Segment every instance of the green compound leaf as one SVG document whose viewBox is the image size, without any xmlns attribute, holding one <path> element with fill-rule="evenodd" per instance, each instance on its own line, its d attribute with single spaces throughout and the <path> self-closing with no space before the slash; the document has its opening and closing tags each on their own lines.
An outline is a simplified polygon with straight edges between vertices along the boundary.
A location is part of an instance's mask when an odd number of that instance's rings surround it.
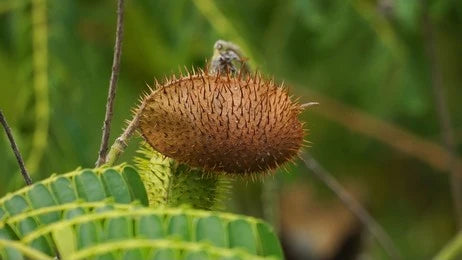
<svg viewBox="0 0 462 260">
<path fill-rule="evenodd" d="M 28 259 L 41 260 L 53 260 L 53 258 L 43 253 L 32 248 L 26 246 L 19 242 L 10 240 L 6 240 L 0 239 L 0 251 L 6 250 L 6 254 L 1 253 L 3 254 L 0 255 L 7 257 L 4 259 L 13 260 L 19 260 L 26 259 L 25 256 Z M 8 253 L 9 251 L 14 253 L 10 254 Z"/>
<path fill-rule="evenodd" d="M 32 208 L 38 208 L 49 207 L 57 204 L 51 193 L 43 184 L 39 183 L 39 184 L 34 185 L 28 193 L 30 200 Z M 41 222 L 45 224 L 51 223 L 57 221 L 60 217 L 58 213 L 54 212 L 52 213 L 44 214 L 40 216 Z"/>
<path fill-rule="evenodd" d="M 136 232 L 142 237 L 148 238 L 151 239 L 159 239 L 164 237 L 165 236 L 165 232 L 163 226 L 163 224 L 159 216 L 153 215 L 149 215 L 145 216 L 141 216 L 139 220 L 138 220 L 136 224 L 137 227 Z"/>
<path fill-rule="evenodd" d="M 21 253 L 17 250 L 13 248 L 9 247 L 5 247 L 4 250 L 0 250 L 0 256 L 1 256 L 5 259 L 23 259 Z M 6 226 L 0 229 L 0 240 L 17 240 L 17 238 L 13 230 L 8 226 Z"/>
<path fill-rule="evenodd" d="M 178 256 L 173 250 L 169 249 L 160 249 L 155 251 L 154 251 L 152 259 L 155 260 L 174 260 L 178 259 Z"/>
<path fill-rule="evenodd" d="M 126 239 L 131 237 L 132 223 L 132 221 L 125 217 L 118 217 L 120 218 L 115 218 L 109 219 L 107 224 L 105 230 L 104 234 L 106 234 L 106 240 L 108 241 L 121 240 Z"/>
<path fill-rule="evenodd" d="M 80 198 L 82 198 L 86 201 L 92 202 L 93 201 L 98 201 L 102 200 L 107 197 L 103 185 L 96 174 L 96 173 L 91 170 L 84 170 L 83 172 L 75 177 L 76 188 Z"/>
<path fill-rule="evenodd" d="M 186 216 L 187 215 L 174 215 L 170 217 L 170 220 L 168 224 L 168 236 L 170 236 L 174 238 L 186 241 L 190 241 L 190 233 L 188 225 L 188 220 Z"/>
<path fill-rule="evenodd" d="M 267 224 L 254 218 L 224 213 L 194 209 L 178 205 L 187 204 L 197 208 L 216 208 L 227 187 L 227 182 L 219 177 L 203 177 L 204 173 L 159 156 L 150 150 L 151 160 L 143 165 L 151 169 L 139 174 L 134 168 L 124 165 L 111 168 L 78 170 L 59 176 L 54 175 L 47 179 L 19 190 L 0 199 L 0 258 L 5 259 L 52 259 L 59 253 L 62 259 L 170 259 L 283 259 L 282 251 L 276 236 Z M 158 208 L 143 207 L 149 204 Z M 149 197 L 146 191 L 145 186 L 149 189 Z M 152 192 L 159 191 L 159 195 Z"/>
<path fill-rule="evenodd" d="M 118 166 L 110 169 L 78 170 L 59 176 L 54 175 L 47 179 L 30 186 L 21 189 L 0 199 L 0 216 L 3 220 L 18 217 L 31 211 L 37 210 L 42 212 L 32 217 L 23 217 L 12 224 L 0 221 L 0 238 L 15 240 L 19 240 L 32 233 L 42 226 L 56 222 L 63 219 L 70 219 L 87 214 L 82 208 L 72 208 L 68 210 L 62 207 L 65 203 L 81 201 L 99 201 L 111 198 L 118 203 L 130 203 L 137 200 L 147 205 L 147 195 L 138 173 L 130 166 Z M 83 234 L 77 237 L 75 241 L 68 245 L 63 240 L 59 243 L 53 245 L 52 241 L 59 237 L 70 236 L 70 231 L 66 229 L 60 230 L 29 240 L 27 244 L 36 249 L 50 255 L 54 254 L 52 248 L 56 248 L 61 251 L 70 252 L 78 245 L 91 245 L 91 237 L 97 234 L 88 230 L 93 223 L 84 223 L 82 229 L 77 230 Z M 7 259 L 12 258 L 16 259 L 19 253 L 13 248 L 8 248 L 0 250 L 0 254 Z M 97 211 L 112 210 L 112 208 L 106 209 L 107 204 L 102 204 Z M 57 206 L 57 210 L 48 210 Z M 129 192 L 132 190 L 137 192 Z"/>
<path fill-rule="evenodd" d="M 140 176 L 136 170 L 133 167 L 127 166 L 123 168 L 123 176 L 128 186 L 133 199 L 135 200 L 139 200 L 142 205 L 147 206 L 149 205 L 148 196 L 146 191 L 145 186 Z"/>
<path fill-rule="evenodd" d="M 11 215 L 19 214 L 20 213 L 29 208 L 29 206 L 25 198 L 18 195 L 16 195 L 12 197 L 4 203 L 5 210 Z"/>
<path fill-rule="evenodd" d="M 18 195 L 15 195 L 5 202 L 4 209 L 11 215 L 13 215 L 21 213 L 30 209 L 29 205 L 25 198 Z M 28 217 L 17 223 L 12 227 L 20 237 L 28 234 L 32 232 L 37 228 L 39 224 L 37 222 L 34 218 Z M 48 243 L 45 237 L 41 236 L 35 239 L 29 243 L 31 247 L 48 254 L 51 254 L 51 248 Z"/>
<path fill-rule="evenodd" d="M 55 181 L 51 183 L 51 187 L 54 195 L 59 203 L 68 203 L 76 200 L 77 198 L 76 193 L 75 193 L 73 188 L 72 187 L 72 182 L 69 178 L 63 177 L 58 177 Z"/>
<path fill-rule="evenodd" d="M 50 247 L 58 249 L 61 255 L 68 259 L 135 259 L 141 257 L 144 259 L 283 259 L 282 252 L 276 236 L 264 221 L 244 216 L 185 208 L 162 208 L 156 209 L 141 207 L 136 204 L 118 204 L 111 202 L 76 202 L 72 203 L 30 210 L 17 215 L 4 218 L 2 222 L 5 226 L 15 226 L 29 219 L 36 219 L 39 215 L 62 212 L 64 217 L 52 223 L 44 224 L 34 228 L 26 234 L 18 238 L 22 244 L 28 245 L 40 238 L 47 238 L 50 242 Z M 30 246 L 49 256 L 55 255 L 43 248 Z"/>
<path fill-rule="evenodd" d="M 125 260 L 135 260 L 146 259 L 143 256 L 142 251 L 140 250 L 127 250 L 123 255 L 122 259 Z"/>
<path fill-rule="evenodd" d="M 130 192 L 126 182 L 125 181 L 121 174 L 119 174 L 116 170 L 112 169 L 106 169 L 102 175 L 104 184 L 108 194 L 113 197 L 114 197 L 115 202 L 120 203 L 129 203 L 132 201 Z"/>
<path fill-rule="evenodd" d="M 87 222 L 89 223 L 84 223 L 77 226 L 76 229 L 78 237 L 77 242 L 78 240 L 78 248 L 80 249 L 92 246 L 97 244 L 99 240 L 100 234 L 101 233 L 99 229 L 98 230 L 99 223 Z"/>
<path fill-rule="evenodd" d="M 240 248 L 244 249 L 250 253 L 256 254 L 257 250 L 257 242 L 254 235 L 251 223 L 242 219 L 238 219 L 229 223 L 228 225 L 229 243 L 231 248 Z"/>
<path fill-rule="evenodd" d="M 202 251 L 193 252 L 195 251 L 191 252 L 187 252 L 184 257 L 185 260 L 199 260 L 208 259 L 211 257 L 206 253 L 208 252 Z"/>
<path fill-rule="evenodd" d="M 107 254 L 100 255 L 100 256 L 95 259 L 99 260 L 115 260 L 117 259 L 115 254 L 113 253 L 105 253 Z"/>
<path fill-rule="evenodd" d="M 81 208 L 75 208 L 70 210 L 69 210 L 64 213 L 64 218 L 67 219 L 71 219 L 75 217 L 81 216 L 85 214 L 85 211 Z"/>
<path fill-rule="evenodd" d="M 69 255 L 70 255 L 75 252 L 76 248 L 76 237 L 72 228 L 68 227 L 65 227 L 61 228 L 57 228 L 52 231 L 53 242 L 54 241 L 57 249 L 60 254 L 62 259 L 67 259 Z"/>
<path fill-rule="evenodd" d="M 104 200 L 108 198 L 112 198 L 119 203 L 129 203 L 138 200 L 144 205 L 148 205 L 146 191 L 140 177 L 134 168 L 122 165 L 107 169 L 83 170 L 78 170 L 59 176 L 54 175 L 33 185 L 21 189 L 0 199 L 0 212 L 10 216 L 17 215 L 24 211 L 59 205 L 80 200 L 92 202 Z M 51 223 L 61 218 L 60 212 L 41 214 L 38 218 L 41 224 Z"/>
<path fill-rule="evenodd" d="M 264 223 L 257 223 L 256 228 L 257 226 L 258 235 L 260 239 L 261 250 L 263 255 L 266 256 L 276 256 L 282 259 L 283 257 L 283 253 L 279 243 L 279 241 L 276 235 L 268 224 Z"/>
<path fill-rule="evenodd" d="M 221 220 L 216 216 L 211 216 L 207 217 L 198 219 L 196 226 L 196 237 L 197 241 L 206 241 L 216 246 L 221 247 L 226 247 L 225 237 L 226 235 L 225 228 Z"/>
</svg>

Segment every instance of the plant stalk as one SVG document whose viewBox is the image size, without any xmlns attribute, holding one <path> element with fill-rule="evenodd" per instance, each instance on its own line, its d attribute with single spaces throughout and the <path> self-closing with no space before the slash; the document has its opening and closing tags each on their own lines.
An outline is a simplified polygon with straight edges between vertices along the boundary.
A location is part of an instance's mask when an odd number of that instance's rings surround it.
<svg viewBox="0 0 462 260">
<path fill-rule="evenodd" d="M 117 21 L 116 36 L 114 50 L 112 70 L 110 79 L 106 109 L 105 117 L 102 129 L 103 133 L 97 162 L 96 161 L 96 166 L 100 166 L 106 162 L 107 155 L 108 149 L 108 145 L 110 134 L 110 130 L 112 121 L 113 113 L 114 102 L 116 93 L 117 83 L 119 77 L 121 54 L 122 50 L 123 32 L 124 8 L 124 0 L 118 0 L 117 5 Z"/>
<path fill-rule="evenodd" d="M 32 180 L 27 170 L 26 169 L 24 162 L 18 148 L 13 136 L 11 132 L 11 129 L 8 124 L 6 120 L 2 111 L 0 109 L 0 122 L 2 125 L 9 140 L 12 149 L 14 153 L 20 168 L 21 172 L 22 175 L 27 185 L 31 185 L 32 184 Z"/>
</svg>

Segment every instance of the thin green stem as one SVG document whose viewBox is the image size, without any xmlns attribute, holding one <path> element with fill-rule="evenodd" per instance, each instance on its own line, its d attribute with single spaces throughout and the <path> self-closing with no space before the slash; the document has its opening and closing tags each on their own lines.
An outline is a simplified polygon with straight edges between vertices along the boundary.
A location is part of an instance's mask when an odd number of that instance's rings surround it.
<svg viewBox="0 0 462 260">
<path fill-rule="evenodd" d="M 141 116 L 141 112 L 145 106 L 145 102 L 142 103 L 135 113 L 133 118 L 125 129 L 121 136 L 119 136 L 109 150 L 105 164 L 108 166 L 112 166 L 116 163 L 118 159 L 125 150 L 128 144 L 127 144 L 129 140 L 133 135 L 138 127 L 139 121 Z"/>
</svg>

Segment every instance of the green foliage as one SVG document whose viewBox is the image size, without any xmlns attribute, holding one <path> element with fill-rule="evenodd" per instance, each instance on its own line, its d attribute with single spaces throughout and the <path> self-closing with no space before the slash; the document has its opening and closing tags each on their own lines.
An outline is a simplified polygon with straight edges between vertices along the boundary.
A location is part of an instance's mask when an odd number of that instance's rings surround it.
<svg viewBox="0 0 462 260">
<path fill-rule="evenodd" d="M 6 196 L 0 200 L 0 255 L 5 259 L 22 259 L 26 257 L 34 259 L 50 259 L 59 252 L 62 259 L 283 259 L 282 251 L 277 237 L 269 225 L 258 219 L 226 213 L 199 210 L 182 207 L 174 208 L 159 207 L 154 209 L 147 207 L 147 193 L 137 172 L 131 167 L 122 165 L 114 168 L 90 170 L 78 170 L 58 177 L 54 176 Z"/>
<path fill-rule="evenodd" d="M 129 203 L 138 200 L 144 205 L 148 204 L 146 193 L 141 179 L 134 168 L 126 165 L 122 165 L 112 168 L 84 169 L 80 169 L 61 175 L 54 175 L 44 180 L 23 188 L 15 192 L 8 194 L 0 199 L 0 207 L 10 215 L 16 215 L 28 209 L 36 209 L 80 200 L 89 202 L 102 200 L 111 197 L 118 203 Z M 52 222 L 56 217 L 50 216 L 44 219 L 47 223 Z"/>
<path fill-rule="evenodd" d="M 7 218 L 22 214 L 31 210 L 40 210 L 44 211 L 48 208 L 58 207 L 62 204 L 79 201 L 100 201 L 111 197 L 116 203 L 129 203 L 135 201 L 139 201 L 143 204 L 148 205 L 147 198 L 143 183 L 134 169 L 128 166 L 119 166 L 114 168 L 92 170 L 88 169 L 82 170 L 78 169 L 72 172 L 59 176 L 53 175 L 47 179 L 30 186 L 25 187 L 13 193 L 8 194 L 0 199 L 0 210 L 2 218 Z M 61 207 L 61 211 L 53 211 L 42 214 L 34 218 L 30 217 L 24 218 L 13 226 L 9 227 L 2 226 L 1 232 L 3 238 L 11 239 L 17 236 L 24 236 L 36 230 L 39 226 L 53 223 L 59 220 L 63 212 Z M 30 246 L 49 254 L 52 252 L 52 248 L 47 241 L 49 238 L 41 236 L 30 242 Z"/>
<path fill-rule="evenodd" d="M 456 134 L 458 150 L 462 151 L 462 107 L 460 103 L 462 92 L 462 1 L 378 0 L 298 0 L 214 1 L 156 0 L 152 1 L 126 1 L 125 33 L 120 77 L 113 124 L 113 137 L 121 129 L 139 95 L 154 78 L 160 79 L 183 66 L 203 66 L 204 58 L 212 56 L 211 45 L 220 38 L 243 44 L 258 69 L 273 74 L 277 80 L 284 80 L 302 101 L 316 101 L 316 97 L 305 90 L 314 90 L 379 119 L 385 120 L 431 142 L 439 142 L 441 133 L 436 120 L 430 83 L 429 62 L 425 52 L 426 41 L 421 15 L 428 6 L 435 34 L 435 46 Z M 406 259 L 429 259 L 454 235 L 455 225 L 447 177 L 444 173 L 368 137 L 337 124 L 316 111 L 330 110 L 329 104 L 323 104 L 303 116 L 309 129 L 310 152 L 342 180 L 357 188 L 376 218 L 392 235 Z M 94 164 L 100 139 L 99 132 L 103 117 L 114 44 L 115 0 L 48 0 L 47 4 L 48 50 L 49 128 L 42 159 L 36 171 L 31 172 L 34 181 L 49 177 L 49 172 L 66 172 L 80 165 L 90 167 Z M 35 102 L 44 102 L 34 90 L 31 5 L 29 0 L 0 0 L 0 106 L 6 114 L 25 159 L 29 159 L 37 123 Z M 308 178 L 302 166 L 291 166 L 288 174 L 279 174 L 275 177 L 282 194 L 286 194 L 295 182 L 313 192 L 313 200 L 319 201 L 327 208 L 333 200 L 316 180 Z M 5 138 L 0 137 L 0 195 L 14 190 L 23 184 L 15 159 Z M 241 184 L 239 195 L 229 201 L 233 211 L 261 216 L 262 201 L 257 184 Z M 361 254 L 372 259 L 386 259 L 375 243 L 364 243 Z M 212 2 L 223 16 L 205 13 L 196 5 L 200 2 Z M 129 161 L 137 149 L 130 145 L 122 160 Z M 381 8 L 380 3 L 393 3 L 388 11 Z M 230 34 L 223 24 L 232 24 L 234 29 Z M 318 214 L 308 214 L 310 222 Z"/>
<path fill-rule="evenodd" d="M 17 232 L 18 237 L 1 237 L 5 239 L 19 241 L 23 247 L 27 245 L 32 249 L 50 256 L 56 253 L 49 248 L 56 248 L 64 259 L 78 259 L 106 255 L 112 255 L 117 258 L 127 254 L 142 255 L 144 259 L 151 259 L 147 256 L 158 254 L 161 249 L 169 249 L 183 259 L 189 259 L 189 255 L 199 253 L 207 255 L 208 259 L 213 259 L 217 257 L 236 257 L 236 259 L 267 259 L 264 257 L 282 259 L 282 251 L 276 236 L 268 224 L 253 218 L 225 213 L 179 208 L 171 208 L 152 209 L 129 204 L 114 204 L 110 202 L 74 202 L 37 210 L 30 210 L 19 215 L 4 218 L 0 224 L 4 230 L 10 228 Z M 21 233 L 16 226 L 28 219 L 37 219 L 44 215 L 59 212 L 62 217 L 51 224 L 42 223 L 36 225 L 34 229 L 27 233 Z M 2 243 L 4 256 L 21 253 L 27 254 L 26 250 Z"/>
<path fill-rule="evenodd" d="M 224 199 L 229 192 L 230 184 L 230 180 L 223 176 L 211 173 L 206 173 L 199 169 L 194 169 L 184 164 L 179 163 L 174 160 L 164 156 L 151 148 L 149 145 L 143 142 L 140 146 L 139 152 L 139 156 L 134 159 L 136 165 L 139 170 L 142 179 L 146 186 L 151 207 L 157 207 L 161 206 L 168 207 L 176 207 L 186 203 L 194 208 L 205 209 L 217 209 L 222 208 Z"/>
</svg>

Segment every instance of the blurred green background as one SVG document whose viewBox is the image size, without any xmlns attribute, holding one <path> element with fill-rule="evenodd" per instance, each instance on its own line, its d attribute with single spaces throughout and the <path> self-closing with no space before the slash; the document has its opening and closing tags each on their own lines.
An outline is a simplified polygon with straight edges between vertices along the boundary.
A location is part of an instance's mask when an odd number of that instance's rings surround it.
<svg viewBox="0 0 462 260">
<path fill-rule="evenodd" d="M 443 130 L 440 126 L 434 88 L 442 93 L 451 121 L 455 150 L 462 151 L 462 0 L 265 0 L 242 1 L 184 0 L 127 0 L 122 62 L 111 141 L 120 133 L 140 95 L 155 78 L 159 79 L 177 72 L 179 67 L 203 67 L 217 39 L 231 40 L 241 46 L 253 67 L 291 86 L 291 92 L 303 102 L 320 101 L 320 105 L 303 113 L 303 119 L 309 130 L 310 152 L 358 198 L 391 235 L 405 259 L 429 259 L 456 234 L 457 227 L 449 183 L 448 154 L 443 144 Z M 54 173 L 62 173 L 79 167 L 93 167 L 97 157 L 112 61 L 116 16 L 116 0 L 0 0 L 0 107 L 5 113 L 34 180 L 40 180 Z M 280 231 L 289 259 L 372 259 L 388 259 L 383 251 L 329 190 L 297 161 L 264 183 L 236 183 L 227 210 L 269 219 Z M 5 194 L 23 185 L 15 159 L 5 138 L 0 137 L 0 195 Z M 133 140 L 123 159 L 129 162 L 134 154 L 138 140 Z"/>
</svg>

